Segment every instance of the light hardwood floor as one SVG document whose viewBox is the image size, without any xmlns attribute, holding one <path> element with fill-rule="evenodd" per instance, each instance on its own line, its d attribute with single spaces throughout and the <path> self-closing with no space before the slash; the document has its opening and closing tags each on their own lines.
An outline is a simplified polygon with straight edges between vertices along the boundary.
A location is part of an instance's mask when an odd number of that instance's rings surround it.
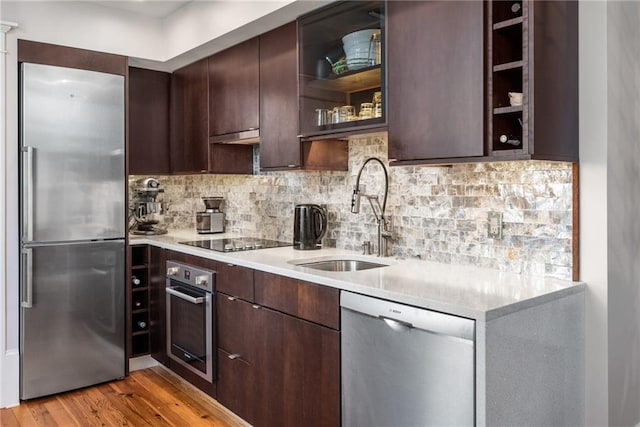
<svg viewBox="0 0 640 427">
<path fill-rule="evenodd" d="M 73 426 L 209 426 L 224 427 L 248 426 L 211 398 L 160 366 L 133 372 L 125 379 L 52 396 L 27 401 L 14 408 L 0 410 L 0 427 L 26 426 L 60 427 Z"/>
</svg>

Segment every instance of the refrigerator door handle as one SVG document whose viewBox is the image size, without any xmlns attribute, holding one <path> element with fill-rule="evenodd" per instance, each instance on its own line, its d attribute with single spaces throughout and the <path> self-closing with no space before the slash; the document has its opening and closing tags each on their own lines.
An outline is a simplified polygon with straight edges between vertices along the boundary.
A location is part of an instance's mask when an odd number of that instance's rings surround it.
<svg viewBox="0 0 640 427">
<path fill-rule="evenodd" d="M 32 308 L 33 302 L 33 252 L 31 248 L 25 248 L 22 253 L 23 259 L 23 282 L 24 286 L 23 291 L 23 295 L 21 305 L 22 308 Z"/>
<path fill-rule="evenodd" d="M 23 160 L 23 180 L 24 184 L 23 197 L 23 241 L 28 242 L 33 241 L 33 204 L 34 196 L 33 192 L 34 186 L 34 172 L 33 167 L 34 151 L 34 147 L 29 146 L 25 146 L 22 148 Z"/>
</svg>

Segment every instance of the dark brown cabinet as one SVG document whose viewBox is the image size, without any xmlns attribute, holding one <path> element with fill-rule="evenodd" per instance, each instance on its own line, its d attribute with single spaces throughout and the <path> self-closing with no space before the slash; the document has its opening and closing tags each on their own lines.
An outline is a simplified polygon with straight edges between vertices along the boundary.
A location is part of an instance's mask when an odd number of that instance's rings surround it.
<svg viewBox="0 0 640 427">
<path fill-rule="evenodd" d="M 128 251 L 128 271 L 126 307 L 127 315 L 128 358 L 149 354 L 150 350 L 150 315 L 150 294 L 149 247 L 146 245 L 131 245 Z"/>
<path fill-rule="evenodd" d="M 171 124 L 170 155 L 172 173 L 203 173 L 208 171 L 208 78 L 207 59 L 204 59 L 175 71 L 172 76 L 171 83 Z"/>
<path fill-rule="evenodd" d="M 253 38 L 209 57 L 208 62 L 209 84 L 209 135 L 214 136 L 230 134 L 259 129 L 259 38 Z"/>
<path fill-rule="evenodd" d="M 392 165 L 423 164 L 530 159 L 578 162 L 578 88 L 577 1 L 526 1 L 516 0 L 481 2 L 467 1 L 445 2 L 422 2 L 398 1 L 388 2 L 388 132 L 389 158 Z"/>
<path fill-rule="evenodd" d="M 578 162 L 578 3 L 573 1 L 519 1 L 509 2 L 493 1 L 489 3 L 488 48 L 491 60 L 488 69 L 488 111 L 489 125 L 487 135 L 489 155 L 497 159 L 524 158 Z M 515 99 L 514 94 L 522 98 Z"/>
<path fill-rule="evenodd" d="M 170 174 L 169 151 L 169 122 L 170 118 L 169 109 L 169 96 L 171 84 L 171 74 L 162 72 L 132 67 L 129 67 L 129 122 L 128 165 L 128 174 Z"/>
<path fill-rule="evenodd" d="M 340 426 L 340 355 L 338 290 L 271 274 L 218 262 L 217 277 L 218 361 L 217 398 L 222 404 L 247 421 L 256 426 Z"/>
<path fill-rule="evenodd" d="M 404 161 L 417 162 L 421 160 L 484 156 L 484 39 L 485 27 L 483 1 L 437 1 L 433 2 L 392 1 L 387 4 L 388 30 L 387 34 L 388 56 L 388 131 L 389 159 L 392 164 Z"/>
<path fill-rule="evenodd" d="M 255 391 L 259 397 L 255 407 L 255 426 L 340 426 L 340 344 L 339 321 L 339 290 L 268 273 L 255 271 L 256 302 L 262 308 L 254 312 L 257 320 L 256 339 L 257 346 Z"/>
<path fill-rule="evenodd" d="M 301 164 L 300 141 L 298 134 L 298 99 L 297 76 L 297 28 L 296 23 L 292 22 L 260 36 L 260 169 L 280 169 L 299 168 Z"/>
<path fill-rule="evenodd" d="M 166 279 L 165 250 L 154 246 L 149 246 L 149 289 L 150 351 L 151 356 L 163 365 L 167 365 L 166 338 Z"/>
<path fill-rule="evenodd" d="M 362 133 L 369 133 L 386 125 L 384 103 L 385 91 L 385 2 L 375 1 L 344 1 L 334 3 L 298 18 L 299 50 L 299 125 L 303 140 L 315 140 Z"/>
<path fill-rule="evenodd" d="M 254 384 L 258 373 L 255 368 L 257 352 L 256 345 L 258 322 L 256 314 L 260 307 L 254 304 L 254 270 L 225 263 L 217 263 L 216 276 L 216 305 L 218 325 L 218 370 L 217 387 L 218 401 L 233 412 L 250 423 L 254 424 L 254 410 L 257 400 Z"/>
<path fill-rule="evenodd" d="M 254 307 L 252 303 L 219 292 L 215 295 L 217 299 L 218 339 L 218 361 L 217 398 L 219 402 L 249 423 L 254 424 L 254 408 L 258 400 L 256 395 L 255 386 L 256 377 L 260 375 L 255 366 L 257 352 L 255 347 L 257 338 L 256 329 L 259 324 L 259 319 L 255 317 L 259 308 Z"/>
<path fill-rule="evenodd" d="M 257 312 L 259 331 L 257 336 L 258 358 L 256 369 L 258 373 L 255 388 L 258 399 L 255 410 L 255 426 L 340 426 L 340 337 L 338 331 L 263 307 Z"/>
</svg>

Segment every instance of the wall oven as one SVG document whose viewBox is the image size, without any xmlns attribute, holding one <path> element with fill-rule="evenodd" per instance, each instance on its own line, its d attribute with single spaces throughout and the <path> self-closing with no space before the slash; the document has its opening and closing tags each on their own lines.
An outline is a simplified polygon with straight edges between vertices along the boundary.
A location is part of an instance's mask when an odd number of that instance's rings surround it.
<svg viewBox="0 0 640 427">
<path fill-rule="evenodd" d="M 215 364 L 213 315 L 214 299 L 213 291 L 215 272 L 172 261 L 167 261 L 166 290 L 167 354 L 171 359 L 197 375 L 210 382 L 214 381 Z"/>
</svg>

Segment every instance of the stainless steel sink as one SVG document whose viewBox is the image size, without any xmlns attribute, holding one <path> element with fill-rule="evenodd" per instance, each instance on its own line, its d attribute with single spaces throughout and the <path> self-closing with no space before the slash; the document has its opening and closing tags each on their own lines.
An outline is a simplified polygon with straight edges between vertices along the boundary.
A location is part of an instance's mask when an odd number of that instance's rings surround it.
<svg viewBox="0 0 640 427">
<path fill-rule="evenodd" d="M 387 264 L 382 264 L 368 261 L 349 259 L 334 259 L 330 260 L 326 260 L 307 262 L 295 263 L 298 266 L 324 271 L 341 272 L 350 272 L 378 268 L 387 266 Z"/>
</svg>

